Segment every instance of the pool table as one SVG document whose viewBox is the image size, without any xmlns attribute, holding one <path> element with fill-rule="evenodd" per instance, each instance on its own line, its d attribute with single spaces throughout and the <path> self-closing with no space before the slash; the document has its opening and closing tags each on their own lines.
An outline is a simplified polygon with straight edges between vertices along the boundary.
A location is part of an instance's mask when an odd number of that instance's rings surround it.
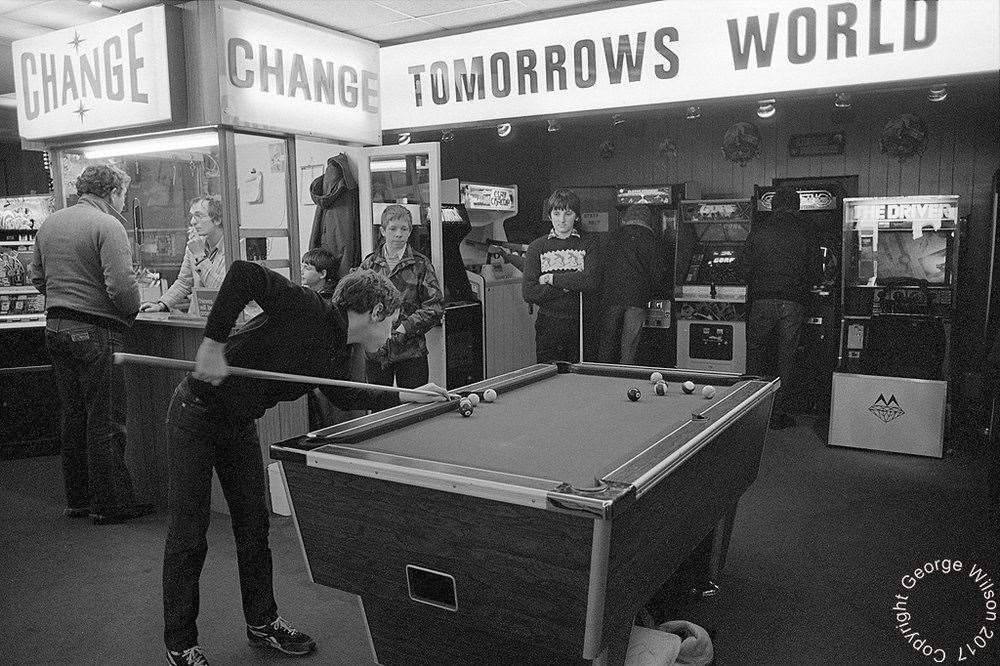
<svg viewBox="0 0 1000 666">
<path fill-rule="evenodd" d="M 721 567 L 737 503 L 757 476 L 777 380 L 768 382 L 733 374 L 660 369 L 668 383 L 667 395 L 656 396 L 648 376 L 657 368 L 583 363 L 539 364 L 461 388 L 460 394 L 496 389 L 496 402 L 480 404 L 470 417 L 463 417 L 454 402 L 400 406 L 272 445 L 270 456 L 280 462 L 311 577 L 317 583 L 356 594 L 372 640 L 373 660 L 382 664 L 623 664 L 634 616 L 686 557 L 715 531 L 716 565 Z M 683 394 L 679 384 L 687 379 L 697 384 L 694 394 Z M 629 386 L 639 387 L 643 397 L 633 403 L 626 395 Z M 700 391 L 708 383 L 718 389 L 709 400 Z"/>
</svg>

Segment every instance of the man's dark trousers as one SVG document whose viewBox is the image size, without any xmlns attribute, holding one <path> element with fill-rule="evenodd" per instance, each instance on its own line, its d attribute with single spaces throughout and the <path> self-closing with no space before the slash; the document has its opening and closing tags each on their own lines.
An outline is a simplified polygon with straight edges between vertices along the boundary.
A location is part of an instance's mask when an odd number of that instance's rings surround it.
<svg viewBox="0 0 1000 666">
<path fill-rule="evenodd" d="M 60 416 L 63 472 L 67 504 L 71 508 L 90 508 L 92 513 L 107 514 L 130 507 L 136 503 L 132 481 L 124 460 L 125 446 L 125 402 L 121 369 L 113 364 L 113 353 L 122 350 L 124 333 L 112 328 L 74 320 L 54 317 L 47 320 L 45 338 L 62 407 Z"/>
<path fill-rule="evenodd" d="M 788 402 L 787 384 L 793 370 L 796 350 L 799 344 L 806 306 L 793 300 L 774 298 L 764 298 L 755 301 L 751 304 L 747 325 L 747 373 L 765 376 L 781 376 L 782 384 L 775 398 L 775 412 L 788 413 Z M 777 365 L 774 369 L 767 361 L 772 340 L 777 342 Z"/>
<path fill-rule="evenodd" d="M 272 584 L 272 558 L 268 543 L 269 517 L 265 494 L 266 482 L 256 427 L 251 417 L 234 417 L 221 402 L 206 401 L 192 392 L 186 378 L 175 390 L 168 412 L 169 451 L 168 456 L 168 495 L 171 517 L 165 548 L 163 572 L 164 636 L 167 649 L 180 651 L 198 644 L 196 622 L 199 606 L 199 579 L 207 551 L 206 535 L 210 518 L 212 470 L 216 469 L 230 512 L 236 547 L 244 615 L 248 624 L 259 626 L 274 620 L 278 615 Z"/>
</svg>

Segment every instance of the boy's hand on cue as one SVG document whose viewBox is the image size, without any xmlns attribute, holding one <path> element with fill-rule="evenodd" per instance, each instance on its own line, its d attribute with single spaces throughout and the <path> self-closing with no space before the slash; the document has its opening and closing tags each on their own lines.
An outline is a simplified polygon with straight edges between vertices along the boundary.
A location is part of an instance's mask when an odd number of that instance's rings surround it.
<svg viewBox="0 0 1000 666">
<path fill-rule="evenodd" d="M 220 384 L 229 375 L 229 367 L 224 356 L 225 344 L 208 338 L 204 338 L 197 352 L 195 362 L 196 366 L 193 374 L 194 378 L 216 385 Z"/>
<path fill-rule="evenodd" d="M 432 396 L 424 394 L 414 393 L 404 390 L 399 390 L 399 398 L 401 402 L 426 403 L 444 401 L 449 400 L 449 395 L 446 389 L 440 387 L 433 383 L 428 383 L 419 387 L 420 390 L 429 391 L 439 394 L 440 397 L 436 398 Z"/>
</svg>

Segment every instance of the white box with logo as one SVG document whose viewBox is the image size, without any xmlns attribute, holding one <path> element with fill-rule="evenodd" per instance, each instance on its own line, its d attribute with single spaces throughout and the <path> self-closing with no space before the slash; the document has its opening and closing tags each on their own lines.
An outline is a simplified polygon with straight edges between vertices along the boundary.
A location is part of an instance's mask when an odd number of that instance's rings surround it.
<svg viewBox="0 0 1000 666">
<path fill-rule="evenodd" d="M 943 381 L 842 373 L 834 373 L 833 382 L 829 438 L 828 445 L 877 450 L 935 457 L 942 457 L 946 412 L 947 382 Z"/>
</svg>

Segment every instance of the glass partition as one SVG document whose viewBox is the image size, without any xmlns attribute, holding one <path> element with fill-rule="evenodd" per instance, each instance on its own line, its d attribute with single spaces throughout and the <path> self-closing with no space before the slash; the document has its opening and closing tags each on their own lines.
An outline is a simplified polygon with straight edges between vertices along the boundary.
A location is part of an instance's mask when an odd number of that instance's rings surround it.
<svg viewBox="0 0 1000 666">
<path fill-rule="evenodd" d="M 211 130 L 201 132 L 72 147 L 59 150 L 61 192 L 56 192 L 65 207 L 77 203 L 76 180 L 87 166 L 110 163 L 124 170 L 131 178 L 121 218 L 134 248 L 133 254 L 143 291 L 143 300 L 155 300 L 164 290 L 175 282 L 182 269 L 188 242 L 196 235 L 190 212 L 192 199 L 204 196 L 219 196 L 221 192 L 221 172 L 217 131 Z M 174 307 L 186 311 L 189 306 L 189 294 Z M 226 215 L 223 209 L 221 222 L 226 223 Z"/>
<path fill-rule="evenodd" d="M 238 203 L 238 258 L 259 263 L 291 279 L 292 254 L 288 197 L 288 163 L 286 139 L 237 132 L 234 136 L 235 175 Z"/>
</svg>

